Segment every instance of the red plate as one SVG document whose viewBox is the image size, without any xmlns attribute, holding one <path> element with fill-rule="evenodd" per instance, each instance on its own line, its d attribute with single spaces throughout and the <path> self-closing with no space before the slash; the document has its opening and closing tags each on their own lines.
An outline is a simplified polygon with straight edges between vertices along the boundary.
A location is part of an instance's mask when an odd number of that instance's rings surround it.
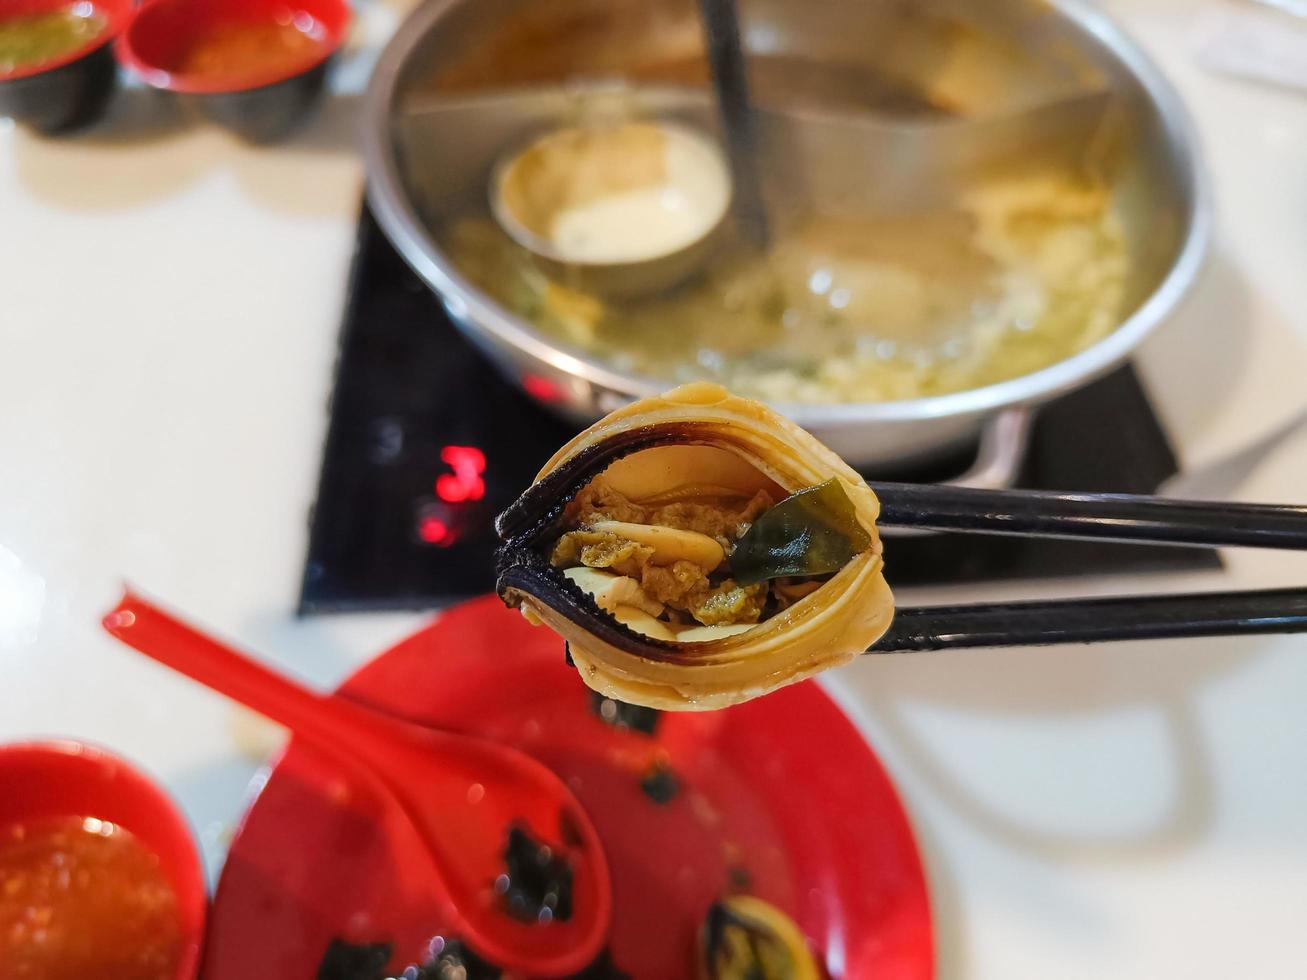
<svg viewBox="0 0 1307 980">
<path fill-rule="evenodd" d="M 819 687 L 808 681 L 747 704 L 716 712 L 662 715 L 654 738 L 606 725 L 592 710 L 588 691 L 564 661 L 559 640 L 488 597 L 461 605 L 367 665 L 343 686 L 343 693 L 407 717 L 516 744 L 563 775 L 594 818 L 612 866 L 615 909 L 611 945 L 613 962 L 640 979 L 689 977 L 697 928 L 710 902 L 741 883 L 790 914 L 821 954 L 831 977 L 924 980 L 934 975 L 930 913 L 922 866 L 905 814 L 888 777 L 857 731 Z M 311 980 L 330 938 L 395 943 L 394 969 L 421 959 L 428 942 L 452 920 L 428 882 L 425 852 L 401 815 L 387 802 L 349 784 L 333 765 L 300 744 L 291 744 L 275 768 L 235 839 L 217 892 L 204 975 L 207 980 Z M 670 765 L 681 786 L 672 801 L 657 805 L 641 788 L 641 775 L 660 758 Z"/>
</svg>

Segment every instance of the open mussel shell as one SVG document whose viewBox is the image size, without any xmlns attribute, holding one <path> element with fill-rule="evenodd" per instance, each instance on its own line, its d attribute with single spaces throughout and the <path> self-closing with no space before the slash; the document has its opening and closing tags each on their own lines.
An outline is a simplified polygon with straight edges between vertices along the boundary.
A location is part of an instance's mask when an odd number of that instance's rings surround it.
<svg viewBox="0 0 1307 980">
<path fill-rule="evenodd" d="M 824 975 L 797 925 L 776 907 L 761 899 L 746 895 L 736 895 L 711 905 L 701 931 L 697 975 L 698 980 L 821 980 Z"/>
<path fill-rule="evenodd" d="M 535 483 L 497 519 L 496 529 L 504 543 L 499 550 L 497 590 L 506 603 L 557 631 L 566 641 L 584 682 L 609 698 L 666 710 L 712 709 L 743 701 L 851 660 L 889 628 L 894 604 L 882 574 L 882 550 L 875 526 L 880 506 L 873 492 L 850 466 L 806 432 L 760 403 L 734 396 L 715 384 L 695 383 L 621 408 L 565 444 L 541 470 Z M 698 643 L 659 639 L 623 625 L 549 562 L 550 549 L 566 527 L 568 503 L 601 474 L 604 482 L 632 501 L 711 500 L 726 494 L 744 498 L 765 489 L 774 501 L 834 478 L 840 482 L 868 539 L 867 546 L 806 596 L 747 629 Z"/>
</svg>

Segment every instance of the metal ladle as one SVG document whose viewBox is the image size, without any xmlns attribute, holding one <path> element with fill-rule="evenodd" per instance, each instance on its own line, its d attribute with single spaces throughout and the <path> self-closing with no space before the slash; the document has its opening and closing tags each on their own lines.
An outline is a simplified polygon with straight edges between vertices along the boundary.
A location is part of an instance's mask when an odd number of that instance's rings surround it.
<svg viewBox="0 0 1307 980">
<path fill-rule="evenodd" d="M 1115 134 L 1112 91 L 1104 87 L 1080 90 L 998 113 L 911 120 L 843 109 L 821 110 L 803 106 L 751 105 L 748 115 L 760 179 L 787 212 L 876 217 L 954 205 L 963 192 L 1006 168 L 1039 166 L 1074 167 L 1111 155 Z M 433 98 L 405 112 L 399 119 L 408 143 L 437 143 L 450 172 L 475 171 L 475 162 L 500 158 L 491 179 L 492 210 L 509 235 L 536 254 L 552 277 L 572 277 L 581 287 L 629 296 L 659 290 L 688 275 L 712 253 L 701 241 L 676 264 L 675 275 L 667 276 L 668 263 L 600 262 L 599 278 L 586 276 L 586 266 L 573 263 L 569 273 L 561 273 L 557 258 L 506 219 L 499 185 L 528 134 L 557 132 L 562 127 L 608 127 L 635 120 L 720 134 L 722 121 L 717 98 L 709 90 L 674 86 L 641 86 L 610 82 L 535 88 L 484 95 Z M 738 225 L 754 245 L 766 239 L 770 222 L 760 204 L 741 203 L 739 183 L 731 188 Z M 711 238 L 716 221 L 704 221 L 703 242 Z"/>
</svg>

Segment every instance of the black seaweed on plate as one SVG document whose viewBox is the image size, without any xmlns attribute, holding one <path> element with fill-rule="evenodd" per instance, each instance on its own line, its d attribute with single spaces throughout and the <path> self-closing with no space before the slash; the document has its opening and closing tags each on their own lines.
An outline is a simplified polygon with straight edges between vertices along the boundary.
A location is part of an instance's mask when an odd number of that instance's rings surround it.
<svg viewBox="0 0 1307 980">
<path fill-rule="evenodd" d="M 483 960 L 459 940 L 445 941 L 434 960 L 418 971 L 411 967 L 412 975 L 407 971 L 400 976 L 405 980 L 499 980 L 503 971 Z"/>
<path fill-rule="evenodd" d="M 391 956 L 392 946 L 387 943 L 353 944 L 336 938 L 331 940 L 321 961 L 316 976 L 318 980 L 382 980 L 385 975 L 385 968 Z"/>
<path fill-rule="evenodd" d="M 574 975 L 570 980 L 631 980 L 631 975 L 617 967 L 612 960 L 609 950 L 605 949 L 596 961 L 584 970 Z"/>
<path fill-rule="evenodd" d="M 412 965 L 400 972 L 394 980 L 500 980 L 503 971 L 479 957 L 461 941 L 437 939 L 431 947 L 440 949 L 434 959 L 422 966 Z M 391 946 L 385 943 L 365 944 L 351 944 L 339 939 L 333 939 L 321 964 L 317 976 L 318 980 L 390 980 L 385 968 L 391 953 Z M 567 980 L 631 980 L 630 975 L 615 966 L 607 949 L 589 966 Z"/>
<path fill-rule="evenodd" d="M 505 907 L 510 914 L 525 921 L 547 922 L 556 919 L 564 922 L 572 916 L 572 870 L 565 856 L 556 854 L 551 847 L 537 841 L 520 825 L 510 829 L 504 856 L 508 874 L 497 886 L 502 895 Z"/>
<path fill-rule="evenodd" d="M 591 706 L 593 711 L 606 723 L 618 728 L 627 729 L 651 736 L 655 733 L 661 713 L 656 709 L 630 704 L 606 697 L 591 690 Z"/>
<path fill-rule="evenodd" d="M 641 789 L 655 804 L 666 805 L 679 794 L 680 782 L 672 768 L 665 761 L 655 760 L 646 771 L 641 780 Z"/>
<path fill-rule="evenodd" d="M 452 940 L 445 943 L 437 957 L 423 968 L 411 967 L 400 975 L 399 980 L 499 980 L 503 975 L 499 969 L 483 960 L 458 940 Z M 571 975 L 564 980 L 630 980 L 630 975 L 619 969 L 613 964 L 609 951 L 605 949 L 594 962 L 581 972 Z"/>
</svg>

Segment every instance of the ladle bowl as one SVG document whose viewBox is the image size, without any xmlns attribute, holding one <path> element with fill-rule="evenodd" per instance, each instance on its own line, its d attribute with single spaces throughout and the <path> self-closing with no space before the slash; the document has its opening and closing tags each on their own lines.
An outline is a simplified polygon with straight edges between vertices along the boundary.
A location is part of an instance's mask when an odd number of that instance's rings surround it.
<svg viewBox="0 0 1307 980">
<path fill-rule="evenodd" d="M 529 251 L 543 272 L 564 283 L 606 296 L 631 297 L 667 290 L 695 272 L 710 253 L 715 232 L 720 228 L 731 199 L 731 179 L 719 148 L 707 135 L 683 125 L 664 121 L 621 121 L 555 130 L 503 158 L 492 172 L 489 191 L 491 212 L 510 238 Z"/>
</svg>

